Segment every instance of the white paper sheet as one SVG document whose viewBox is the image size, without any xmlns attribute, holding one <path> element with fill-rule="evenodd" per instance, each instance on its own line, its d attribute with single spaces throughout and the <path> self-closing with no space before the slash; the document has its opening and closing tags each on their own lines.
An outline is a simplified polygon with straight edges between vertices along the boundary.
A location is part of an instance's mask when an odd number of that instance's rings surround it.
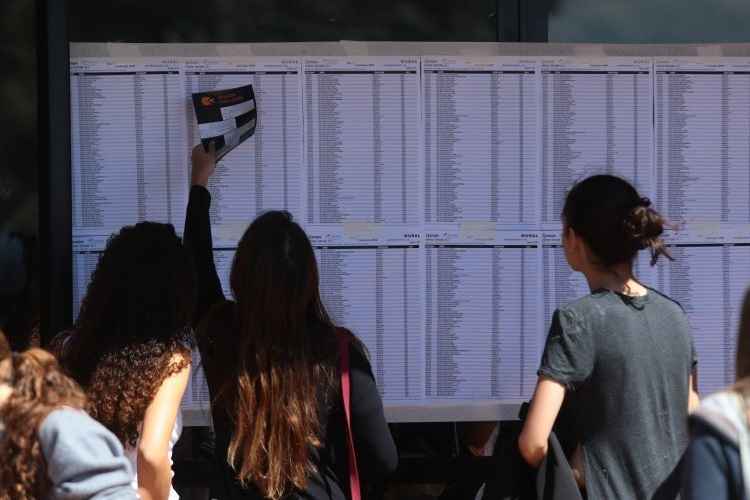
<svg viewBox="0 0 750 500">
<path fill-rule="evenodd" d="M 300 103 L 300 63 L 298 58 L 259 57 L 255 58 L 223 58 L 189 59 L 184 62 L 184 84 L 186 97 L 195 92 L 230 88 L 248 84 L 253 85 L 258 113 L 257 127 L 254 136 L 234 150 L 218 164 L 216 172 L 209 182 L 209 190 L 212 194 L 211 218 L 214 243 L 221 246 L 235 245 L 247 225 L 260 213 L 270 210 L 285 210 L 300 217 L 300 178 L 302 123 Z M 199 138 L 191 101 L 185 100 L 188 145 L 198 144 Z M 184 156 L 185 160 L 189 166 L 189 156 Z"/>
<path fill-rule="evenodd" d="M 419 110 L 419 60 L 415 58 L 383 57 L 360 57 L 356 58 L 307 58 L 304 62 L 304 92 L 306 175 L 305 181 L 306 224 L 358 222 L 398 224 L 419 223 L 419 176 L 418 152 Z"/>
<path fill-rule="evenodd" d="M 422 63 L 422 93 L 424 188 L 425 223 L 429 225 L 483 221 L 517 226 L 527 225 L 536 226 L 538 218 L 537 105 L 537 64 L 534 60 L 513 58 L 426 57 Z"/>
<path fill-rule="evenodd" d="M 657 266 L 656 287 L 680 303 L 689 317 L 694 343 L 698 358 L 698 387 L 701 394 L 707 394 L 720 389 L 734 382 L 734 371 L 737 334 L 742 300 L 750 282 L 750 227 L 746 226 L 742 232 L 726 230 L 707 234 L 696 231 L 681 231 L 670 238 L 670 251 L 675 260 L 671 262 L 664 261 Z"/>
<path fill-rule="evenodd" d="M 319 265 L 321 297 L 334 323 L 352 331 L 367 347 L 373 371 L 384 401 L 420 400 L 424 397 L 423 373 L 424 367 L 423 352 L 422 314 L 420 233 L 403 233 L 400 229 L 386 228 L 376 235 L 352 235 L 332 229 L 319 228 L 309 231 Z"/>
<path fill-rule="evenodd" d="M 99 58 L 71 60 L 71 147 L 73 235 L 108 235 L 123 226 L 146 220 L 172 223 L 180 232 L 183 224 L 188 179 L 184 163 L 185 141 L 183 127 L 184 106 L 179 63 L 155 59 L 129 60 Z"/>
<path fill-rule="evenodd" d="M 483 242 L 456 234 L 436 235 L 426 241 L 425 254 L 425 332 L 426 394 L 429 398 L 475 400 L 500 399 L 522 401 L 530 397 L 534 389 L 543 340 L 538 299 L 540 270 L 539 233 L 498 232 Z"/>
<path fill-rule="evenodd" d="M 237 241 L 255 215 L 270 209 L 289 209 L 309 234 L 319 262 L 323 300 L 336 323 L 351 329 L 366 344 L 389 417 L 394 420 L 488 419 L 513 416 L 518 403 L 530 397 L 553 309 L 589 292 L 585 279 L 568 267 L 560 242 L 560 212 L 567 188 L 587 175 L 606 171 L 629 179 L 682 229 L 669 237 L 676 260 L 651 268 L 643 251 L 634 265 L 637 278 L 683 303 L 690 319 L 699 359 L 699 387 L 704 394 L 732 382 L 738 310 L 750 274 L 750 58 L 603 58 L 483 56 L 335 56 L 325 57 L 83 58 L 71 60 L 74 245 L 73 300 L 76 313 L 108 235 L 124 225 L 147 219 L 172 222 L 181 232 L 189 180 L 189 146 L 198 142 L 188 98 L 190 92 L 253 83 L 260 116 L 256 136 L 223 159 L 211 183 L 215 261 L 225 295 L 230 298 L 229 274 Z M 183 405 L 204 419 L 209 398 L 197 364 Z"/>
<path fill-rule="evenodd" d="M 607 173 L 621 176 L 633 183 L 641 194 L 650 197 L 652 192 L 652 70 L 651 59 L 613 58 L 594 60 L 567 58 L 550 58 L 541 61 L 539 138 L 541 149 L 542 221 L 547 229 L 559 227 L 559 219 L 566 193 L 575 182 L 594 174 Z"/>
<path fill-rule="evenodd" d="M 750 223 L 750 101 L 750 58 L 717 59 L 657 59 L 655 65 L 656 196 L 660 210 L 675 222 L 705 222 Z"/>
</svg>

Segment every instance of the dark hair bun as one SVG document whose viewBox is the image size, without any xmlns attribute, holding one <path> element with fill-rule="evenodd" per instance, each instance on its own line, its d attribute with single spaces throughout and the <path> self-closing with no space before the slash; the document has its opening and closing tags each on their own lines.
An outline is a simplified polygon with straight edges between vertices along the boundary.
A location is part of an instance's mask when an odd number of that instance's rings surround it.
<svg viewBox="0 0 750 500">
<path fill-rule="evenodd" d="M 607 267 L 623 262 L 630 261 L 635 257 L 638 251 L 648 248 L 651 253 L 651 263 L 654 264 L 660 255 L 671 258 L 661 237 L 667 221 L 651 207 L 651 201 L 647 198 L 641 197 L 630 183 L 623 179 L 609 175 L 594 175 L 576 184 L 568 193 L 563 210 L 564 222 L 586 241 L 602 266 Z"/>
<path fill-rule="evenodd" d="M 646 249 L 650 249 L 652 258 L 651 263 L 654 264 L 660 255 L 664 255 L 670 259 L 670 256 L 664 243 L 660 236 L 663 234 L 666 222 L 661 215 L 651 208 L 651 201 L 647 198 L 641 198 L 638 204 L 630 210 L 624 222 L 626 237 L 629 238 L 635 251 Z"/>
<path fill-rule="evenodd" d="M 650 208 L 650 202 L 647 198 L 644 203 L 640 204 L 631 209 L 624 222 L 626 235 L 633 243 L 634 247 L 640 250 L 651 247 L 663 232 L 665 223 L 664 219 L 656 212 Z"/>
</svg>

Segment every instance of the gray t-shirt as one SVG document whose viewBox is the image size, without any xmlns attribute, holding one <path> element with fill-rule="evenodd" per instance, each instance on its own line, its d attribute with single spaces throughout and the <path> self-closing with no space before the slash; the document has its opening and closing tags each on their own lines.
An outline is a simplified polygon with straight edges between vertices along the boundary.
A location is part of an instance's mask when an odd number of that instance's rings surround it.
<svg viewBox="0 0 750 500">
<path fill-rule="evenodd" d="M 585 464 L 585 480 L 588 499 L 649 499 L 657 497 L 668 487 L 666 483 L 688 444 L 687 416 L 689 391 L 689 377 L 696 362 L 687 317 L 678 303 L 650 288 L 644 297 L 629 297 L 607 290 L 598 290 L 555 311 L 538 374 L 559 382 L 567 387 L 566 398 L 558 422 L 567 432 L 567 441 L 582 445 Z"/>
</svg>

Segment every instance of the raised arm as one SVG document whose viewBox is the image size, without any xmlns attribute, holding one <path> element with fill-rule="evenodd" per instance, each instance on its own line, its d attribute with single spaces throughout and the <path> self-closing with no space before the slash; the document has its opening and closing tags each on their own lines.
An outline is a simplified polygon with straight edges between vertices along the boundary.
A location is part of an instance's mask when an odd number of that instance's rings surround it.
<svg viewBox="0 0 750 500">
<path fill-rule="evenodd" d="M 212 146 L 207 154 L 201 145 L 196 146 L 192 151 L 192 164 L 191 185 L 184 232 L 184 244 L 193 257 L 197 280 L 197 299 L 194 320 L 194 324 L 198 323 L 205 315 L 212 305 L 224 299 L 213 256 L 213 247 L 209 213 L 211 196 L 207 188 L 208 180 L 215 170 L 216 164 L 215 153 Z"/>
</svg>

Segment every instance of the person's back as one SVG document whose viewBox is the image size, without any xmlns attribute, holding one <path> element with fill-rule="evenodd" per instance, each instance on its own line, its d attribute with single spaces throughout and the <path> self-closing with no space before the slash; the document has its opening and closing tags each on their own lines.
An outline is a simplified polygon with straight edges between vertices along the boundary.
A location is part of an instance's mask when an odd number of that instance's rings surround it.
<svg viewBox="0 0 750 500">
<path fill-rule="evenodd" d="M 528 464 L 538 467 L 547 452 L 547 440 L 554 424 L 571 453 L 571 464 L 577 480 L 589 499 L 628 498 L 674 498 L 678 488 L 677 466 L 687 443 L 687 410 L 695 400 L 693 373 L 696 362 L 686 314 L 677 303 L 640 283 L 633 274 L 633 262 L 639 250 L 650 249 L 654 265 L 660 254 L 670 257 L 662 238 L 664 221 L 627 181 L 613 176 L 591 176 L 575 185 L 567 195 L 562 215 L 564 254 L 571 268 L 584 274 L 592 293 L 555 311 L 538 373 L 539 380 L 519 442 L 519 450 Z"/>
<path fill-rule="evenodd" d="M 190 327 L 194 301 L 193 276 L 189 256 L 171 225 L 142 221 L 134 226 L 127 226 L 111 237 L 93 273 L 74 328 L 57 336 L 53 343 L 64 368 L 84 389 L 89 400 L 88 412 L 119 438 L 133 465 L 137 486 L 154 498 L 179 498 L 172 486 L 171 450 L 181 429 L 179 419 L 180 405 L 190 374 L 192 337 Z"/>
<path fill-rule="evenodd" d="M 365 483 L 378 483 L 396 468 L 397 457 L 395 447 L 382 415 L 382 404 L 369 361 L 361 345 L 356 342 L 349 345 L 350 361 L 352 423 L 359 470 Z M 315 403 L 320 424 L 320 447 L 310 449 L 310 460 L 315 468 L 309 475 L 304 489 L 292 492 L 286 498 L 304 498 L 342 500 L 349 498 L 346 429 L 340 387 L 338 383 L 322 388 Z M 235 302 L 224 302 L 213 309 L 200 325 L 196 332 L 201 350 L 210 393 L 217 394 L 222 384 L 230 377 L 233 370 L 228 363 L 230 355 L 218 352 L 222 343 L 214 335 L 223 335 L 237 327 L 233 323 Z M 266 499 L 259 488 L 251 484 L 243 486 L 236 478 L 236 471 L 226 463 L 231 439 L 235 431 L 231 409 L 218 404 L 212 408 L 213 421 L 216 439 L 215 446 L 216 463 L 219 469 L 221 496 L 225 498 Z"/>
<path fill-rule="evenodd" d="M 338 331 L 329 318 L 320 296 L 318 270 L 312 245 L 302 229 L 287 212 L 266 212 L 253 222 L 239 241 L 229 280 L 235 301 L 225 301 L 213 260 L 209 212 L 210 194 L 205 188 L 215 165 L 214 155 L 197 146 L 193 151 L 193 180 L 185 228 L 186 245 L 193 253 L 198 279 L 197 336 L 211 396 L 216 436 L 216 463 L 223 481 L 214 495 L 223 498 L 284 498 L 351 499 L 349 479 L 350 464 L 339 369 Z M 351 395 L 351 421 L 358 468 L 363 481 L 380 481 L 396 467 L 396 450 L 383 413 L 382 402 L 364 350 L 354 337 L 349 344 Z"/>
<path fill-rule="evenodd" d="M 678 304 L 654 290 L 642 296 L 631 297 L 602 289 L 560 308 L 553 320 L 550 339 L 577 351 L 575 356 L 559 356 L 555 350 L 548 350 L 539 373 L 568 384 L 572 389 L 566 397 L 563 426 L 572 432 L 564 438 L 581 445 L 585 465 L 584 472 L 586 490 L 590 498 L 651 498 L 672 473 L 687 443 L 688 380 L 692 365 L 691 341 L 686 316 Z"/>
</svg>

